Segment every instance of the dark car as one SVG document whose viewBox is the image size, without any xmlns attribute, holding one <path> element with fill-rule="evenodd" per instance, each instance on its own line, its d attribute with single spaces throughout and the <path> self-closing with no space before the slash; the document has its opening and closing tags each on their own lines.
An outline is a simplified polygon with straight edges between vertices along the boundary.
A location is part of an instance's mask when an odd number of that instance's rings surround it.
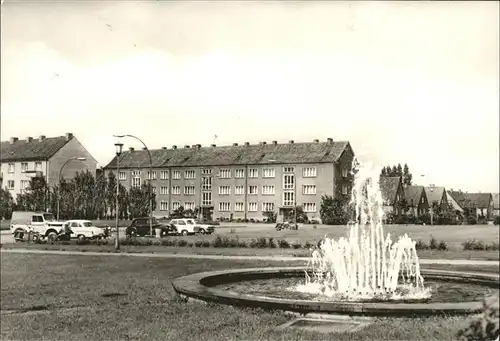
<svg viewBox="0 0 500 341">
<path fill-rule="evenodd" d="M 163 236 L 177 232 L 176 228 L 171 224 L 163 224 L 159 222 L 156 218 L 143 217 L 141 218 L 137 218 L 133 219 L 131 223 L 127 228 L 125 232 L 128 237 L 134 234 L 140 236 L 150 235 L 150 227 L 152 227 L 152 232 L 155 237 L 156 235 L 156 229 L 161 228 L 161 236 Z M 151 221 L 151 226 L 149 225 Z"/>
</svg>

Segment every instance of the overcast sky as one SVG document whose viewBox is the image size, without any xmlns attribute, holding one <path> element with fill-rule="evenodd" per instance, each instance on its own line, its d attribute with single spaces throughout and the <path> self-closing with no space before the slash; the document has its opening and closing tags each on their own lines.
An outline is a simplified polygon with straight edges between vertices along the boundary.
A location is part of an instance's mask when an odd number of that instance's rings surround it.
<svg viewBox="0 0 500 341">
<path fill-rule="evenodd" d="M 113 134 L 134 134 L 142 138 L 151 149 L 174 145 L 211 144 L 224 144 L 278 140 L 282 142 L 332 138 L 350 141 L 356 153 L 378 165 L 407 162 L 417 183 L 438 185 L 472 191 L 499 191 L 499 7 L 498 1 L 482 2 L 303 2 L 127 2 L 123 1 L 25 2 L 6 0 L 2 4 L 1 129 L 3 142 L 12 136 L 56 136 L 72 131 L 103 167 L 114 156 Z M 125 140 L 125 147 L 138 146 L 133 140 Z"/>
</svg>

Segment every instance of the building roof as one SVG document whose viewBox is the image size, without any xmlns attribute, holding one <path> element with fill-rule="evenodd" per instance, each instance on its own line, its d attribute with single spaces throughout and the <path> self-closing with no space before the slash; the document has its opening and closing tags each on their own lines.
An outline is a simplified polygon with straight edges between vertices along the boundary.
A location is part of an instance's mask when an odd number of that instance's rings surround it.
<svg viewBox="0 0 500 341">
<path fill-rule="evenodd" d="M 164 167 L 185 167 L 208 166 L 243 165 L 302 163 L 335 163 L 346 149 L 351 148 L 349 142 L 345 141 L 335 142 L 325 142 L 274 144 L 219 146 L 202 147 L 199 145 L 188 148 L 166 149 L 151 150 L 152 166 L 157 168 Z M 120 158 L 120 168 L 149 168 L 149 158 L 146 150 L 124 151 Z M 116 156 L 105 168 L 110 169 L 116 168 Z"/>
<path fill-rule="evenodd" d="M 424 187 L 422 186 L 408 186 L 404 188 L 405 194 L 405 196 L 408 206 L 414 206 L 418 205 L 421 199 L 422 194 L 425 194 Z"/>
<path fill-rule="evenodd" d="M 428 201 L 429 204 L 432 205 L 432 203 L 436 202 L 441 205 L 441 201 L 445 192 L 445 188 L 443 187 L 438 187 L 432 186 L 434 187 L 425 187 L 425 191 Z"/>
<path fill-rule="evenodd" d="M 500 209 L 500 193 L 494 193 L 492 194 L 493 200 L 493 208 L 496 209 Z"/>
<path fill-rule="evenodd" d="M 398 176 L 396 177 L 380 177 L 379 181 L 379 185 L 382 196 L 384 206 L 385 205 L 394 205 L 399 186 L 401 182 L 401 178 Z"/>
<path fill-rule="evenodd" d="M 451 194 L 451 191 L 447 191 L 447 197 L 448 203 L 452 205 L 454 210 L 459 210 L 457 211 L 463 212 L 463 209 L 457 202 L 453 197 Z"/>
<path fill-rule="evenodd" d="M 463 208 L 485 208 L 489 207 L 492 196 L 491 193 L 467 193 L 455 191 L 451 191 L 450 194 L 459 205 Z"/>
<path fill-rule="evenodd" d="M 29 161 L 46 160 L 50 159 L 54 154 L 74 137 L 69 135 L 68 139 L 64 136 L 57 136 L 59 137 L 42 138 L 34 138 L 29 141 L 27 139 L 23 140 L 18 140 L 12 143 L 9 141 L 1 142 L 1 161 L 6 162 Z"/>
</svg>

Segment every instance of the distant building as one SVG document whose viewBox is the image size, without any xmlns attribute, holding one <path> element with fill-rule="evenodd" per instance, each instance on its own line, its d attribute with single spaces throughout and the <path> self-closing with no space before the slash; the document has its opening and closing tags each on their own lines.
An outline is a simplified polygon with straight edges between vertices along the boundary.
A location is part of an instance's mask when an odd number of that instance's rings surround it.
<svg viewBox="0 0 500 341">
<path fill-rule="evenodd" d="M 30 178 L 34 176 L 40 176 L 44 177 L 49 185 L 59 184 L 59 173 L 64 163 L 69 159 L 75 157 L 81 157 L 86 159 L 83 161 L 72 161 L 67 163 L 63 170 L 62 177 L 66 179 L 71 178 L 78 172 L 88 170 L 95 176 L 97 162 L 73 134 L 67 133 L 65 136 L 49 137 L 42 135 L 37 138 L 28 137 L 24 140 L 20 140 L 16 137 L 11 137 L 9 141 L 1 142 L 1 186 L 7 188 L 15 199 L 17 194 L 21 193 L 28 188 Z"/>
<path fill-rule="evenodd" d="M 379 181 L 379 185 L 383 201 L 383 205 L 384 213 L 392 213 L 396 215 L 400 215 L 404 213 L 400 204 L 405 197 L 405 194 L 402 182 L 401 177 L 398 176 L 394 177 L 381 177 Z"/>
<path fill-rule="evenodd" d="M 157 202 L 155 216 L 167 216 L 182 205 L 186 209 L 194 209 L 200 207 L 204 218 L 209 219 L 222 218 L 265 219 L 264 213 L 271 211 L 281 215 L 288 214 L 295 205 L 300 205 L 309 218 L 320 220 L 321 195 L 331 195 L 335 197 L 350 197 L 352 182 L 351 170 L 354 153 L 348 141 L 337 142 L 329 138 L 326 142 L 296 143 L 292 140 L 287 143 L 264 142 L 254 145 L 247 143 L 240 145 L 203 147 L 199 145 L 151 150 L 153 170 L 150 175 L 147 150 L 135 150 L 131 148 L 123 153 L 120 159 L 118 179 L 127 188 L 138 187 L 151 179 Z M 104 169 L 106 174 L 117 171 L 116 157 Z"/>
<path fill-rule="evenodd" d="M 419 217 L 428 213 L 429 209 L 429 204 L 424 187 L 422 186 L 406 186 L 404 189 L 406 199 L 408 207 L 408 213 L 414 215 L 415 217 Z"/>
<path fill-rule="evenodd" d="M 428 187 L 425 187 L 425 191 L 430 208 L 431 207 L 436 203 L 441 209 L 443 211 L 448 210 L 449 206 L 448 200 L 445 188 L 443 187 L 437 187 L 432 185 Z"/>
<path fill-rule="evenodd" d="M 448 204 L 451 205 L 452 209 L 456 212 L 458 211 L 459 213 L 463 214 L 464 210 L 453 197 L 451 194 L 451 191 L 447 191 L 447 196 Z"/>
<path fill-rule="evenodd" d="M 464 211 L 469 213 L 477 218 L 484 218 L 488 219 L 492 217 L 494 206 L 492 193 L 469 193 L 458 191 L 450 191 L 450 194 L 453 198 Z"/>
</svg>

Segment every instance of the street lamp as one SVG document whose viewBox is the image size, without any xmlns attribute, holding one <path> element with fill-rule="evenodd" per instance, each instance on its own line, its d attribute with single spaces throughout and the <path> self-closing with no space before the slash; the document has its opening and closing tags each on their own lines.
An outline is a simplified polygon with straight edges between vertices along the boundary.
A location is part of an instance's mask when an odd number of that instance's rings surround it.
<svg viewBox="0 0 500 341">
<path fill-rule="evenodd" d="M 119 228 L 118 226 L 119 212 L 119 166 L 120 156 L 122 152 L 123 144 L 119 142 L 115 143 L 117 160 L 116 162 L 117 166 L 116 187 L 116 207 L 115 211 L 116 219 L 116 231 L 115 248 L 117 252 L 120 248 L 119 241 Z"/>
<path fill-rule="evenodd" d="M 60 194 L 61 180 L 62 172 L 65 166 L 71 161 L 84 161 L 87 159 L 84 157 L 72 157 L 68 159 L 67 159 L 64 163 L 60 169 L 58 178 L 59 182 L 57 198 L 57 219 L 59 222 L 60 204 Z"/>
<path fill-rule="evenodd" d="M 123 135 L 113 135 L 114 137 L 121 138 L 128 137 L 133 138 L 137 140 L 142 143 L 142 144 L 148 153 L 149 161 L 149 189 L 152 189 L 152 158 L 150 150 L 148 148 L 144 142 L 139 138 L 133 135 L 127 134 Z M 149 200 L 149 204 L 150 218 L 154 217 L 153 216 L 153 208 L 152 195 L 153 194 L 148 191 Z M 149 220 L 150 230 L 150 236 L 153 236 L 152 219 L 147 219 Z"/>
</svg>

